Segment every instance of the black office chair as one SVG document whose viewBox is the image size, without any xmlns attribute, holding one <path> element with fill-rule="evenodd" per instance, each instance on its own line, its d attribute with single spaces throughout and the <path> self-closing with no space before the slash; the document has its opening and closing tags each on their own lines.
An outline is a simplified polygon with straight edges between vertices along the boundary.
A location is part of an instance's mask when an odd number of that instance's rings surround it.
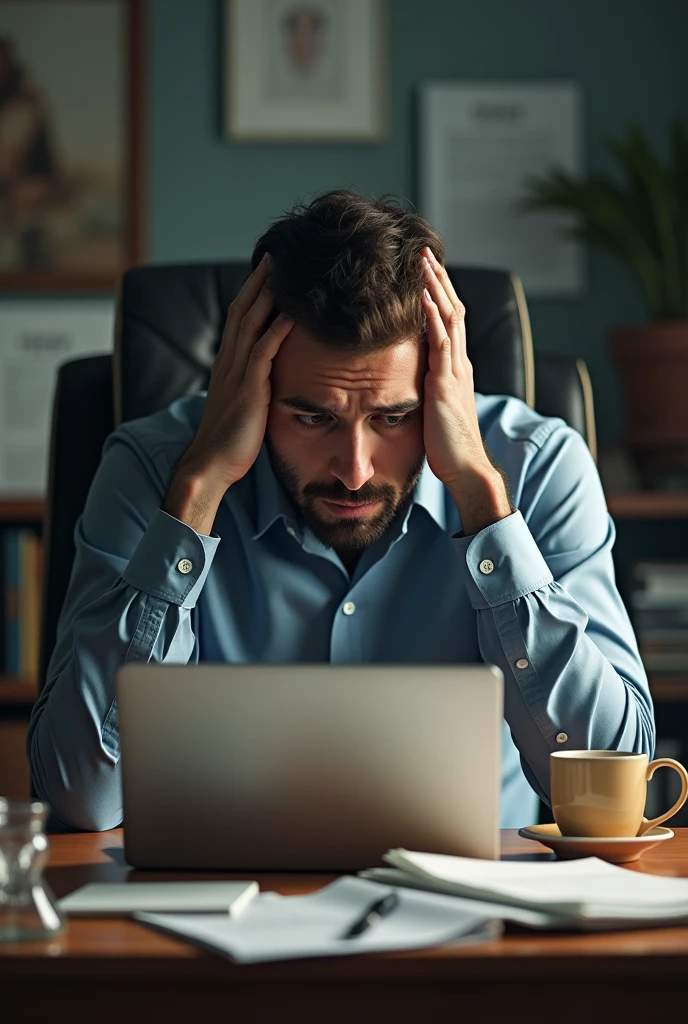
<svg viewBox="0 0 688 1024">
<path fill-rule="evenodd" d="M 174 264 L 132 268 L 122 276 L 117 302 L 114 355 L 82 358 L 65 364 L 59 370 L 53 409 L 44 538 L 45 544 L 44 585 L 38 686 L 43 685 L 74 558 L 74 528 L 83 508 L 107 435 L 120 423 L 162 409 L 176 399 L 206 387 L 228 308 L 250 270 L 245 262 L 180 265 Z M 502 270 L 449 267 L 449 274 L 466 308 L 468 353 L 473 365 L 476 390 L 486 394 L 509 394 L 520 398 L 546 415 L 557 415 L 582 433 L 595 455 L 594 417 L 589 379 L 582 360 L 533 352 L 529 318 L 520 279 Z"/>
</svg>

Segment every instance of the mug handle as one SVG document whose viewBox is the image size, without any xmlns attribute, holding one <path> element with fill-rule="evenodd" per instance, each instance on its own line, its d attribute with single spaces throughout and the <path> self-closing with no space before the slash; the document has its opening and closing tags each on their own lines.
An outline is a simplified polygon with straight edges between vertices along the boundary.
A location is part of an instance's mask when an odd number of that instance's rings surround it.
<svg viewBox="0 0 688 1024">
<path fill-rule="evenodd" d="M 682 807 L 688 797 L 688 773 L 683 765 L 671 758 L 660 758 L 650 762 L 647 769 L 646 780 L 650 780 L 657 768 L 665 766 L 670 767 L 677 771 L 681 779 L 681 794 L 673 806 L 665 813 L 651 820 L 643 819 L 637 834 L 639 838 L 672 816 Z"/>
</svg>

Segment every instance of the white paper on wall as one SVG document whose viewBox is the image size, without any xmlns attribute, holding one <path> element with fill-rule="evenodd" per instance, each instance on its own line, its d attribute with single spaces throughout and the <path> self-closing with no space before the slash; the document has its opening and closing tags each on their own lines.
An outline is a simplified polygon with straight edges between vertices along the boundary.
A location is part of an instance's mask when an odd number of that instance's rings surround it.
<svg viewBox="0 0 688 1024">
<path fill-rule="evenodd" d="M 46 493 L 50 427 L 57 368 L 63 363 L 82 356 L 112 352 L 114 317 L 114 300 L 107 298 L 82 300 L 8 300 L 0 304 L 0 497 L 41 497 Z"/>
</svg>

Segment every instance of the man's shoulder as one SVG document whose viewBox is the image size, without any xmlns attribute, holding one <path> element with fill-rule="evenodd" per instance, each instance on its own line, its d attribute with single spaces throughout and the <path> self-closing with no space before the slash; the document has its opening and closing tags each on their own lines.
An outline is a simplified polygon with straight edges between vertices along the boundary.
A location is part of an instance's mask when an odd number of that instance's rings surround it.
<svg viewBox="0 0 688 1024">
<path fill-rule="evenodd" d="M 106 443 L 106 448 L 118 443 L 123 443 L 135 449 L 144 460 L 152 463 L 163 473 L 174 466 L 195 435 L 202 416 L 206 395 L 204 390 L 176 400 L 166 407 L 149 415 L 124 422 L 110 435 Z"/>
<path fill-rule="evenodd" d="M 476 407 L 481 432 L 488 445 L 521 446 L 532 453 L 541 447 L 553 433 L 568 433 L 573 430 L 561 418 L 541 415 L 519 398 L 506 395 L 486 395 L 475 393 Z"/>
</svg>

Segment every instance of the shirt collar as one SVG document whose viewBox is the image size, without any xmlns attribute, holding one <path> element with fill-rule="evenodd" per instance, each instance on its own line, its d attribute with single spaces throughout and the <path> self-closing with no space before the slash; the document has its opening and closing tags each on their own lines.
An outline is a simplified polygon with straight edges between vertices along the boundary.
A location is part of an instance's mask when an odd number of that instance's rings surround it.
<svg viewBox="0 0 688 1024">
<path fill-rule="evenodd" d="M 297 514 L 285 490 L 275 475 L 270 462 L 267 447 L 263 444 L 254 465 L 254 470 L 256 493 L 256 531 L 253 535 L 253 540 L 259 539 L 276 520 L 283 519 L 287 529 L 297 529 Z M 441 529 L 446 529 L 445 489 L 442 483 L 432 472 L 426 462 L 414 490 L 411 504 L 404 522 L 403 531 L 406 531 L 409 516 L 413 506 L 420 506 L 428 513 Z"/>
</svg>

